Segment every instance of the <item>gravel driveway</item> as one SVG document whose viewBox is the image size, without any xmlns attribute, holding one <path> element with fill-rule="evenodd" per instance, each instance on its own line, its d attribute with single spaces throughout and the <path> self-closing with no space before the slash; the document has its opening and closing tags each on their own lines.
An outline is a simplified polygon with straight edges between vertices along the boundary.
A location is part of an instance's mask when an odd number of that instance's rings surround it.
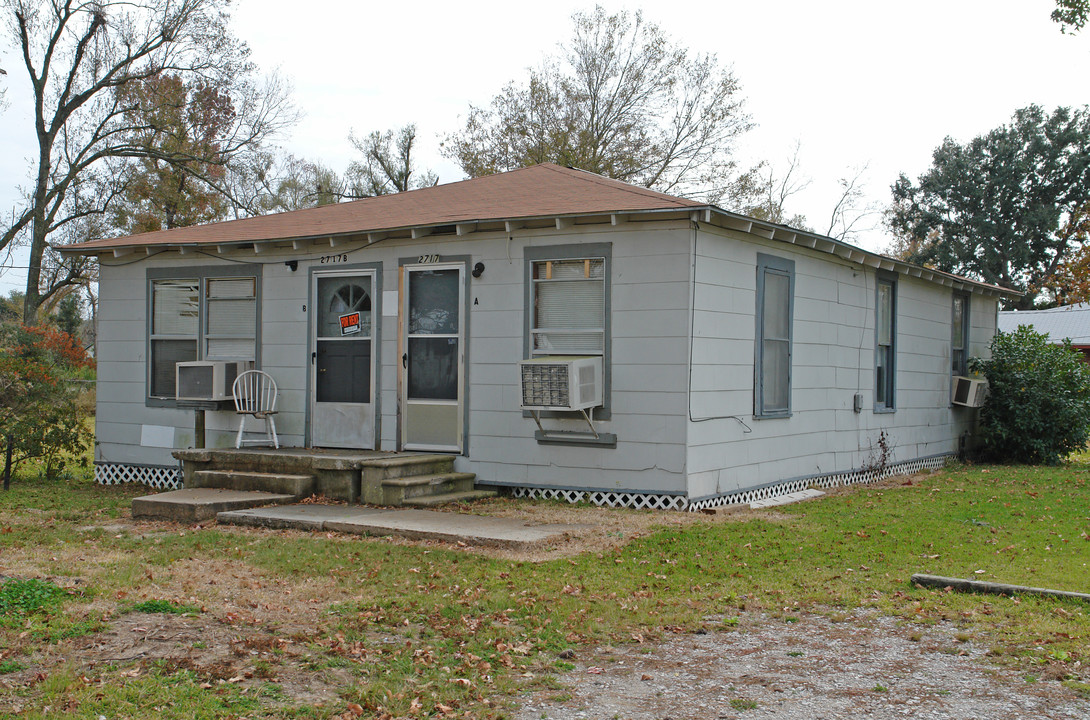
<svg viewBox="0 0 1090 720">
<path fill-rule="evenodd" d="M 1041 678 L 1027 678 L 984 657 L 987 650 L 959 640 L 951 626 L 903 628 L 896 620 L 862 611 L 838 623 L 822 616 L 804 615 L 792 623 L 765 617 L 744 617 L 733 631 L 672 636 L 664 642 L 602 647 L 574 659 L 577 668 L 561 678 L 566 687 L 525 697 L 517 720 L 666 720 L 720 718 L 818 720 L 867 717 L 882 720 L 906 718 L 991 720 L 1033 718 L 1084 720 L 1090 716 L 1090 702 L 1048 676 L 1049 667 L 1043 667 Z"/>
</svg>

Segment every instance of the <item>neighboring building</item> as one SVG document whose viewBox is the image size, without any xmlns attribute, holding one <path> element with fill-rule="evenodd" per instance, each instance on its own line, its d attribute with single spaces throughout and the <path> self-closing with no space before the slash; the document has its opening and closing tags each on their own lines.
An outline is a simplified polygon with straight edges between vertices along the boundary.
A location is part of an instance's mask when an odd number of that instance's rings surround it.
<svg viewBox="0 0 1090 720">
<path fill-rule="evenodd" d="M 1011 332 L 1023 325 L 1032 326 L 1036 332 L 1047 335 L 1053 343 L 1060 343 L 1065 339 L 1069 339 L 1073 348 L 1082 353 L 1084 361 L 1090 361 L 1090 303 L 1081 303 L 1073 305 L 1064 306 L 1042 310 L 1014 311 L 1000 311 L 998 319 L 998 329 L 1002 332 Z"/>
<path fill-rule="evenodd" d="M 883 472 L 935 466 L 961 449 L 975 422 L 975 411 L 951 405 L 951 380 L 969 355 L 984 355 L 995 330 L 997 300 L 1015 293 L 874 254 L 831 239 L 555 165 L 541 166 L 393 195 L 281 214 L 61 247 L 61 252 L 98 255 L 100 265 L 96 474 L 101 481 L 171 482 L 178 474 L 170 450 L 194 444 L 194 413 L 176 407 L 175 362 L 191 360 L 251 360 L 280 383 L 280 442 L 297 446 L 441 451 L 456 454 L 456 469 L 476 473 L 480 482 L 531 494 L 641 507 L 700 508 L 763 497 L 808 486 L 870 479 Z M 520 407 L 520 360 L 551 356 L 601 358 L 603 402 L 593 410 L 593 432 L 580 412 L 544 412 L 540 425 Z M 231 447 L 238 420 L 232 411 L 207 413 L 208 446 Z"/>
</svg>

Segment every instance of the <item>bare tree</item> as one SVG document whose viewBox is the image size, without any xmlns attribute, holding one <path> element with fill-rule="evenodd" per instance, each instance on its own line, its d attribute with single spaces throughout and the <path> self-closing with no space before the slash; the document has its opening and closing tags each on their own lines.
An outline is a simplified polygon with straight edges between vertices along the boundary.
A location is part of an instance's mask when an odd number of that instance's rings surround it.
<svg viewBox="0 0 1090 720">
<path fill-rule="evenodd" d="M 866 200 L 864 178 L 869 166 L 865 165 L 850 169 L 850 174 L 838 179 L 841 193 L 830 214 L 830 220 L 825 235 L 843 241 L 854 240 L 859 234 L 874 229 L 882 211 L 876 202 Z"/>
<path fill-rule="evenodd" d="M 610 14 L 598 6 L 592 12 L 574 14 L 574 33 L 559 58 L 549 58 L 524 84 L 510 83 L 486 108 L 471 106 L 464 128 L 444 139 L 444 153 L 474 177 L 548 161 L 571 166 L 665 192 L 693 196 L 742 208 L 751 203 L 749 195 L 758 185 L 752 172 L 740 172 L 733 154 L 735 141 L 752 126 L 744 111 L 739 82 L 729 69 L 721 69 L 714 54 L 694 54 L 672 43 L 658 26 L 644 21 L 641 12 Z"/>
<path fill-rule="evenodd" d="M 795 147 L 782 173 L 778 173 L 775 167 L 768 165 L 763 166 L 767 174 L 762 176 L 758 196 L 758 201 L 744 209 L 745 214 L 760 219 L 801 229 L 808 229 L 806 217 L 800 214 L 789 215 L 786 206 L 790 198 L 810 186 L 811 178 L 800 175 L 801 169 L 800 157 L 801 141 L 796 140 Z"/>
<path fill-rule="evenodd" d="M 254 113 L 239 112 L 235 127 L 221 139 L 226 147 L 241 147 L 270 132 L 278 121 L 277 103 L 250 92 L 253 69 L 246 46 L 229 34 L 225 0 L 0 0 L 3 26 L 19 50 L 33 93 L 36 152 L 25 204 L 10 224 L 0 227 L 0 250 L 21 241 L 31 248 L 23 318 L 32 322 L 42 302 L 67 284 L 83 280 L 65 275 L 55 278 L 59 285 L 43 287 L 43 260 L 50 237 L 87 217 L 101 214 L 120 190 L 109 165 L 119 159 L 159 156 L 166 160 L 186 161 L 142 142 L 124 88 L 163 73 L 199 79 L 214 86 L 245 88 L 241 96 L 252 99 Z M 97 184 L 99 193 L 84 191 Z"/>
<path fill-rule="evenodd" d="M 415 167 L 412 154 L 416 139 L 417 129 L 415 124 L 408 124 L 397 131 L 389 130 L 384 133 L 376 131 L 363 138 L 357 138 L 354 134 L 350 135 L 350 142 L 362 156 L 362 160 L 353 161 L 349 166 L 347 174 L 351 188 L 350 192 L 357 197 L 366 197 L 401 192 L 437 184 L 439 177 L 429 170 L 421 172 Z"/>
</svg>

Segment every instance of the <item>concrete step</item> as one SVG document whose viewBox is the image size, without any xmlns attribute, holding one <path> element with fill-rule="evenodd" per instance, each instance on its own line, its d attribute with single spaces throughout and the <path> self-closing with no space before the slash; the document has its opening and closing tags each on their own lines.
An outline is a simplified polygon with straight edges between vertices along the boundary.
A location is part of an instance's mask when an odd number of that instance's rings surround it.
<svg viewBox="0 0 1090 720">
<path fill-rule="evenodd" d="M 309 496 L 315 493 L 316 481 L 314 475 L 306 474 L 266 473 L 241 470 L 198 470 L 193 473 L 192 479 L 185 487 L 190 488 L 218 488 L 245 491 L 260 491 L 278 494 L 285 494 L 300 498 Z"/>
<path fill-rule="evenodd" d="M 475 473 L 446 472 L 442 473 L 393 478 L 381 481 L 383 493 L 383 505 L 400 505 L 410 498 L 472 490 L 476 477 Z"/>
<path fill-rule="evenodd" d="M 214 488 L 188 488 L 135 498 L 132 502 L 132 515 L 134 519 L 166 520 L 187 523 L 194 523 L 212 519 L 220 512 L 245 509 L 277 504 L 286 504 L 297 500 L 294 496 L 287 494 Z"/>
<path fill-rule="evenodd" d="M 369 460 L 361 465 L 361 474 L 364 482 L 381 482 L 394 479 L 416 476 L 448 473 L 453 471 L 454 457 L 450 455 L 400 455 L 392 457 Z"/>
<path fill-rule="evenodd" d="M 433 507 L 451 503 L 465 503 L 496 496 L 498 491 L 490 490 L 469 490 L 467 491 L 454 492 L 432 495 L 407 498 L 403 502 L 404 506 L 423 507 Z"/>
</svg>

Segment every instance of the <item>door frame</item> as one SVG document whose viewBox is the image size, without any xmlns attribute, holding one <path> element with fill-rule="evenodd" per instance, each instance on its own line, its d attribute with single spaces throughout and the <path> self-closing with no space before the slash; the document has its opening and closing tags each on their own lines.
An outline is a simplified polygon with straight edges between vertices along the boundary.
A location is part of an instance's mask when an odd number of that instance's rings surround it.
<svg viewBox="0 0 1090 720">
<path fill-rule="evenodd" d="M 303 305 L 303 312 L 306 317 L 306 337 L 304 362 L 306 381 L 304 435 L 306 448 L 314 447 L 312 435 L 312 418 L 316 393 L 316 362 L 312 359 L 317 349 L 316 340 L 316 309 L 313 304 L 316 297 L 318 277 L 347 276 L 371 274 L 373 285 L 372 291 L 371 378 L 373 417 L 373 432 L 372 445 L 366 449 L 379 450 L 381 439 L 381 376 L 382 282 L 382 262 L 325 266 L 321 265 L 311 266 L 308 270 L 306 299 Z"/>
<path fill-rule="evenodd" d="M 458 269 L 461 274 L 460 294 L 459 351 L 459 415 L 461 426 L 458 450 L 438 449 L 433 452 L 446 452 L 468 456 L 469 426 L 469 352 L 471 293 L 471 276 L 468 271 L 471 261 L 471 255 L 425 255 L 399 259 L 398 278 L 397 346 L 396 356 L 397 450 L 405 450 L 405 416 L 403 411 L 407 390 L 405 368 L 402 359 L 407 352 L 407 278 L 410 271 L 441 269 Z M 438 258 L 430 262 L 421 262 L 426 258 Z"/>
</svg>

